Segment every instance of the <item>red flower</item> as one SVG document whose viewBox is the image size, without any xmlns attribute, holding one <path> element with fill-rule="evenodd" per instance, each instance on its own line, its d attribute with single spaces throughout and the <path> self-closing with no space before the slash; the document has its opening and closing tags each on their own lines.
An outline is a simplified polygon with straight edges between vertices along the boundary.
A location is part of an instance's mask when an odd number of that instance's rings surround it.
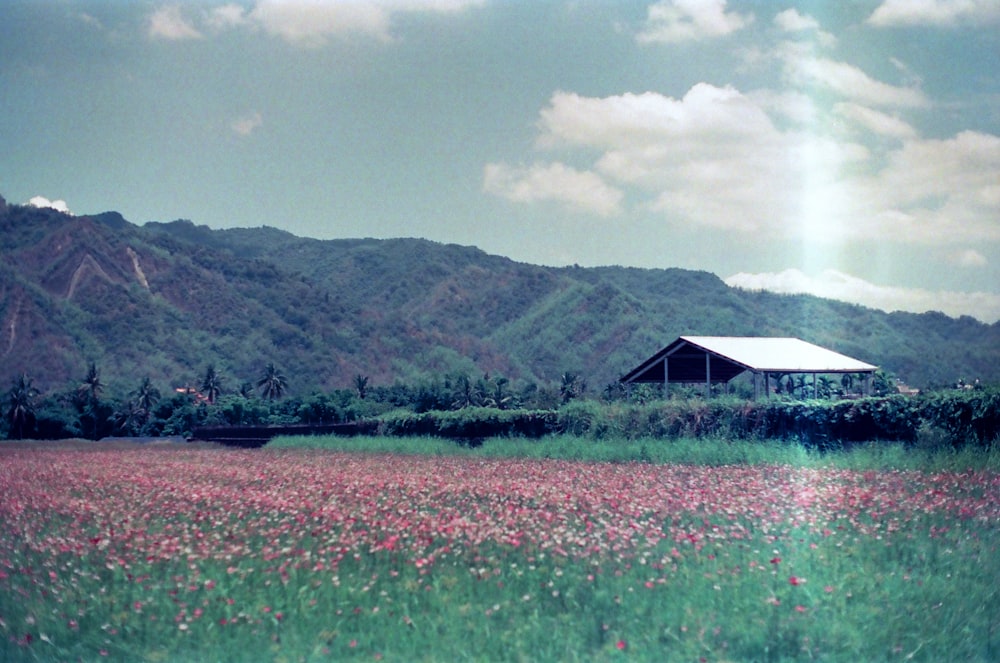
<svg viewBox="0 0 1000 663">
<path fill-rule="evenodd" d="M 791 576 L 790 578 L 789 576 L 789 583 L 794 586 L 797 586 L 805 582 L 804 579 L 799 578 L 795 576 Z"/>
<path fill-rule="evenodd" d="M 775 557 L 770 560 L 770 564 L 776 565 L 780 563 L 782 561 L 780 557 Z"/>
<path fill-rule="evenodd" d="M 619 640 L 616 644 L 616 648 L 621 651 L 623 651 L 627 649 L 627 642 L 623 640 Z"/>
</svg>

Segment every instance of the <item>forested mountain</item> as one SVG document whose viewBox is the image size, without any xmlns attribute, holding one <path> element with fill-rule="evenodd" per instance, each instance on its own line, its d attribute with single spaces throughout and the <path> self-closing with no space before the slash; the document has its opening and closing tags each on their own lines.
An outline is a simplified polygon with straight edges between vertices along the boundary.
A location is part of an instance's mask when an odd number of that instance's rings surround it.
<svg viewBox="0 0 1000 663">
<path fill-rule="evenodd" d="M 4 204 L 0 198 L 0 381 L 27 372 L 39 389 L 61 388 L 80 379 L 90 361 L 100 365 L 106 384 L 133 383 L 147 375 L 164 388 L 195 384 L 210 363 L 226 375 L 231 389 L 256 378 L 270 361 L 288 376 L 290 394 L 349 386 L 354 375 L 368 376 L 373 385 L 451 373 L 503 375 L 515 380 L 552 383 L 566 370 L 580 375 L 593 387 L 603 386 L 679 335 L 794 335 L 876 364 L 917 387 L 973 379 L 1000 382 L 1000 324 L 987 325 L 970 318 L 953 319 L 941 314 L 888 313 L 808 296 L 786 296 L 733 290 L 711 273 L 672 269 L 542 267 L 519 263 L 472 248 L 414 239 L 322 241 L 297 237 L 273 228 L 214 230 L 185 221 L 133 225 L 114 212 L 76 218 L 53 210 Z"/>
</svg>

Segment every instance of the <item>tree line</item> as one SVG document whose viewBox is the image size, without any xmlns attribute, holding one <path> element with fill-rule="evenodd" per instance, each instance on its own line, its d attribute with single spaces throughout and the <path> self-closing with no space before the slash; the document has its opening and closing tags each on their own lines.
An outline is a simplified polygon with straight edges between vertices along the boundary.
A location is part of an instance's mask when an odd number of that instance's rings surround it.
<svg viewBox="0 0 1000 663">
<path fill-rule="evenodd" d="M 649 405 L 663 402 L 662 384 L 624 385 L 616 381 L 592 391 L 584 378 L 575 372 L 564 372 L 552 383 L 516 382 L 503 376 L 486 374 L 476 377 L 460 372 L 431 376 L 408 383 L 398 381 L 390 385 L 373 385 L 369 377 L 358 373 L 347 387 L 301 396 L 289 394 L 290 379 L 272 361 L 251 381 L 238 381 L 211 364 L 191 384 L 164 393 L 146 376 L 121 396 L 111 396 L 97 364 L 91 362 L 76 383 L 43 395 L 25 373 L 14 378 L 6 397 L 6 416 L 0 426 L 0 435 L 12 439 L 42 439 L 188 436 L 200 426 L 259 426 L 263 425 L 330 424 L 376 418 L 414 423 L 407 416 L 462 411 L 469 417 L 494 419 L 488 411 L 560 412 L 580 401 L 587 405 L 587 420 L 613 419 L 614 411 L 597 412 L 605 405 Z M 776 386 L 772 397 L 780 401 L 832 400 L 855 396 L 856 379 L 849 375 L 834 380 L 821 376 L 814 383 L 801 376 L 773 374 L 770 382 Z M 670 389 L 672 401 L 704 399 L 704 384 Z M 874 396 L 895 394 L 894 380 L 880 371 L 874 381 Z M 743 402 L 753 398 L 752 386 L 736 381 L 725 390 L 729 396 Z M 964 421 L 969 417 L 940 406 L 930 417 L 937 422 Z M 960 382 L 954 385 L 958 391 L 967 391 L 980 386 Z M 722 395 L 723 387 L 713 385 L 713 394 Z"/>
<path fill-rule="evenodd" d="M 15 376 L 6 397 L 6 416 L 3 423 L 7 439 L 57 439 L 74 438 L 97 439 L 112 436 L 140 437 L 187 436 L 196 426 L 221 425 L 289 425 L 301 423 L 337 423 L 380 415 L 393 409 L 407 409 L 416 412 L 482 407 L 504 410 L 517 408 L 554 409 L 588 392 L 585 380 L 575 373 L 563 373 L 558 384 L 541 386 L 533 382 L 516 386 L 504 376 L 451 374 L 407 384 L 399 382 L 386 386 L 373 386 L 368 376 L 357 374 L 349 387 L 302 397 L 288 396 L 289 378 L 273 363 L 268 363 L 256 380 L 234 382 L 213 364 L 207 365 L 200 379 L 164 394 L 147 375 L 122 397 L 110 397 L 97 363 L 91 362 L 78 382 L 64 389 L 42 394 L 27 374 Z"/>
</svg>

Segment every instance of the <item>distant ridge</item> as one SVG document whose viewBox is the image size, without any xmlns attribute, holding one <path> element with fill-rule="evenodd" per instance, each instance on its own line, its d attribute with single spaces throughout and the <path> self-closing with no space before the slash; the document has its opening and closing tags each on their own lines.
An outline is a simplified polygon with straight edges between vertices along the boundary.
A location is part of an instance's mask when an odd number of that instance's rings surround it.
<svg viewBox="0 0 1000 663">
<path fill-rule="evenodd" d="M 0 203 L 0 381 L 26 371 L 40 388 L 60 387 L 79 380 L 91 360 L 100 365 L 105 382 L 127 389 L 146 375 L 165 388 L 194 383 L 209 363 L 218 367 L 232 390 L 257 377 L 268 361 L 282 367 L 295 393 L 346 387 L 356 375 L 368 376 L 374 385 L 447 374 L 496 375 L 543 384 L 557 382 L 562 372 L 574 372 L 598 390 L 679 335 L 750 335 L 795 336 L 882 367 L 914 386 L 951 383 L 958 379 L 1000 382 L 1000 326 L 938 314 L 888 313 L 805 295 L 783 295 L 735 290 L 711 273 L 678 269 L 544 267 L 516 262 L 470 247 L 413 239 L 307 240 L 275 228 L 215 230 L 185 220 L 136 226 L 115 212 L 73 217 L 54 210 Z"/>
</svg>

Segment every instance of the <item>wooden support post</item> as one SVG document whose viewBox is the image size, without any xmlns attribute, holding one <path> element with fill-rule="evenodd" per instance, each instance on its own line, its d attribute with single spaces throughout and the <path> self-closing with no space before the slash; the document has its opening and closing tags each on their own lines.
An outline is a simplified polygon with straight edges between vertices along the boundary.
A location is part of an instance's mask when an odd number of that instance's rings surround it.
<svg viewBox="0 0 1000 663">
<path fill-rule="evenodd" d="M 710 398 L 711 394 L 711 385 L 710 362 L 710 353 L 706 352 L 706 391 L 705 395 L 706 399 Z"/>
<path fill-rule="evenodd" d="M 818 398 L 817 373 L 816 375 L 815 371 L 812 375 L 813 379 L 813 398 L 816 399 Z"/>
<path fill-rule="evenodd" d="M 669 358 L 665 356 L 663 361 L 664 373 L 664 383 L 663 394 L 664 400 L 669 399 L 669 374 L 668 370 Z"/>
</svg>

